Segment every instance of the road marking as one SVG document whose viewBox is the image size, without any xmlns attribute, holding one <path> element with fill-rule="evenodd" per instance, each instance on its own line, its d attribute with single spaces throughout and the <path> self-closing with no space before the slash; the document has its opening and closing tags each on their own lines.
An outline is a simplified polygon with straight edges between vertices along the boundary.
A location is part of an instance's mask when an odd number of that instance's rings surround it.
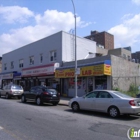
<svg viewBox="0 0 140 140">
<path fill-rule="evenodd" d="M 0 126 L 0 130 L 2 130 L 4 128 Z"/>
</svg>

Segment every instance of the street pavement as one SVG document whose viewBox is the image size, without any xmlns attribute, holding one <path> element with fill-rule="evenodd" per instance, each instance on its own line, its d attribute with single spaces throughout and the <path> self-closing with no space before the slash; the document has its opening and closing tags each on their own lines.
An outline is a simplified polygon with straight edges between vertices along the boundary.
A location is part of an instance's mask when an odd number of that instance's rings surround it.
<svg viewBox="0 0 140 140">
<path fill-rule="evenodd" d="M 65 97 L 60 97 L 60 100 L 59 105 L 69 106 L 68 105 L 68 104 L 71 98 Z"/>
</svg>

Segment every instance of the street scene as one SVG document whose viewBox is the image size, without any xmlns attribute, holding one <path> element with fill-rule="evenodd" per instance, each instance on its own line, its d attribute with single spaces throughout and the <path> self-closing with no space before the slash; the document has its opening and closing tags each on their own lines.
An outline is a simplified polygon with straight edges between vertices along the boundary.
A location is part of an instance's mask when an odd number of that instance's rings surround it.
<svg viewBox="0 0 140 140">
<path fill-rule="evenodd" d="M 64 139 L 70 140 L 74 139 L 79 140 L 84 140 L 86 139 L 91 140 L 95 139 L 122 140 L 128 140 L 127 132 L 131 127 L 135 128 L 139 128 L 140 124 L 140 116 L 136 115 L 128 116 L 121 116 L 115 119 L 110 118 L 107 114 L 103 113 L 94 112 L 86 111 L 82 111 L 75 113 L 67 106 L 68 100 L 64 99 L 60 100 L 60 105 L 54 107 L 50 104 L 45 104 L 42 106 L 38 106 L 34 103 L 29 103 L 25 104 L 21 103 L 21 101 L 17 99 L 6 100 L 5 98 L 1 98 L 0 101 L 0 139 L 3 140 L 39 140 L 37 139 L 44 140 L 66 140 Z"/>
</svg>

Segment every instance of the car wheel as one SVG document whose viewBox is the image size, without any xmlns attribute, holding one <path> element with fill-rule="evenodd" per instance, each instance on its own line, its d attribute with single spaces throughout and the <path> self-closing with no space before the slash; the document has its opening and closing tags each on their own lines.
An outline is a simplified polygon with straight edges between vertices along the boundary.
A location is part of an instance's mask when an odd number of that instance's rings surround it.
<svg viewBox="0 0 140 140">
<path fill-rule="evenodd" d="M 5 97 L 7 99 L 9 99 L 9 94 L 7 93 Z"/>
<path fill-rule="evenodd" d="M 119 116 L 120 114 L 119 109 L 116 107 L 113 106 L 109 108 L 108 112 L 110 116 L 114 118 Z"/>
<path fill-rule="evenodd" d="M 24 95 L 22 95 L 21 98 L 21 102 L 24 103 L 26 102 L 26 99 Z"/>
<path fill-rule="evenodd" d="M 0 99 L 1 97 L 1 92 L 0 94 Z"/>
<path fill-rule="evenodd" d="M 42 102 L 40 97 L 37 97 L 36 102 L 37 105 L 42 105 Z"/>
<path fill-rule="evenodd" d="M 77 102 L 73 102 L 75 103 L 72 103 L 72 109 L 74 112 L 79 111 L 80 107 L 79 109 L 79 104 Z"/>
<path fill-rule="evenodd" d="M 58 102 L 56 102 L 51 104 L 55 105 L 54 106 L 58 105 Z"/>
</svg>

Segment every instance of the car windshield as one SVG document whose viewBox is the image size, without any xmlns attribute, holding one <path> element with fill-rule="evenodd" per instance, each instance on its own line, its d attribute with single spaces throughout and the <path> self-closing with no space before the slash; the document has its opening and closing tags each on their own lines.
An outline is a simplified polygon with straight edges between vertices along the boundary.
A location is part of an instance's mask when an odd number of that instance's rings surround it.
<svg viewBox="0 0 140 140">
<path fill-rule="evenodd" d="M 132 98 L 132 97 L 123 93 L 116 91 L 114 92 L 112 92 L 119 96 L 123 98 Z"/>
<path fill-rule="evenodd" d="M 22 90 L 22 87 L 17 85 L 13 85 L 12 84 L 11 89 L 15 89 Z"/>
</svg>

